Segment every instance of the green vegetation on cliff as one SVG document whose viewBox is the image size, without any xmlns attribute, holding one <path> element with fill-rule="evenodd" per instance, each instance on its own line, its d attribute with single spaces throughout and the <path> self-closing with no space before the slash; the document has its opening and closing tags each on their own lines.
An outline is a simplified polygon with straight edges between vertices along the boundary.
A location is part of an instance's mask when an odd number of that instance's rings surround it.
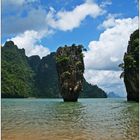
<svg viewBox="0 0 140 140">
<path fill-rule="evenodd" d="M 139 30 L 137 30 L 131 35 L 130 40 L 128 46 L 127 53 L 125 53 L 124 58 L 124 67 L 125 71 L 129 71 L 134 70 L 138 71 L 139 69 Z"/>
<path fill-rule="evenodd" d="M 2 52 L 1 56 L 2 60 L 1 67 L 1 84 L 2 88 L 1 89 L 2 97 L 24 97 L 35 96 L 34 93 L 33 88 L 34 90 L 34 83 L 33 79 L 34 73 L 28 63 L 27 57 L 25 55 L 25 50 L 23 49 L 18 49 L 16 45 L 11 41 L 5 43 L 4 47 L 2 47 Z"/>
<path fill-rule="evenodd" d="M 2 59 L 1 70 L 2 76 L 1 74 L 2 80 L 1 78 L 2 87 L 1 89 L 2 97 L 18 97 L 31 97 L 52 98 L 56 98 L 61 97 L 60 94 L 58 86 L 58 78 L 56 69 L 55 54 L 56 53 L 50 53 L 52 54 L 46 56 L 41 59 L 40 60 L 39 56 L 35 56 L 27 57 L 25 54 L 25 50 L 23 49 L 18 49 L 16 45 L 14 45 L 14 43 L 10 41 L 11 42 L 6 42 L 6 43 L 2 48 Z M 84 80 L 84 84 L 83 91 L 80 97 L 106 97 L 106 93 L 102 90 L 96 86 L 93 86 L 89 84 Z M 66 72 L 65 74 L 70 74 Z M 76 64 L 79 65 L 81 64 Z"/>
</svg>

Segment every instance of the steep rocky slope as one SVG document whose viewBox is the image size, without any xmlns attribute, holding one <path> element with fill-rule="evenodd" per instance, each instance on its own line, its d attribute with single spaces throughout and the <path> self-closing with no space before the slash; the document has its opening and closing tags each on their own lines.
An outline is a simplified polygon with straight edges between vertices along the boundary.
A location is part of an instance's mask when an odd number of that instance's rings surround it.
<svg viewBox="0 0 140 140">
<path fill-rule="evenodd" d="M 130 42 L 129 40 L 127 51 L 124 56 L 124 81 L 126 88 L 127 93 L 127 97 L 128 101 L 137 101 L 138 103 L 139 99 L 139 30 L 135 30 L 137 31 L 133 32 L 130 37 Z"/>
</svg>

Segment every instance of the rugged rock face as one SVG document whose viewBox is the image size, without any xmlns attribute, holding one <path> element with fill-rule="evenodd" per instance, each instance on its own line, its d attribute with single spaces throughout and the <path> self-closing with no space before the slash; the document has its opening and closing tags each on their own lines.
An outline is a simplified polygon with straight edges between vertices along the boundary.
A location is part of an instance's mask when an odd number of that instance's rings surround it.
<svg viewBox="0 0 140 140">
<path fill-rule="evenodd" d="M 38 55 L 34 55 L 29 57 L 28 58 L 28 62 L 32 69 L 36 72 L 38 71 L 38 67 L 40 63 L 41 60 L 39 56 Z"/>
<path fill-rule="evenodd" d="M 56 53 L 56 66 L 58 74 L 59 84 L 59 88 L 62 96 L 65 102 L 66 101 L 77 101 L 77 100 L 79 96 L 81 90 L 82 92 L 83 84 L 83 76 L 84 68 L 83 55 L 82 50 L 83 46 L 80 45 L 78 46 L 73 45 L 69 47 L 66 46 L 62 48 L 63 47 L 58 48 L 58 49 Z"/>
<path fill-rule="evenodd" d="M 35 80 L 35 84 L 38 90 L 38 96 L 44 98 L 56 98 L 60 97 L 60 95 L 58 85 L 58 78 L 56 68 L 55 57 L 55 53 L 52 53 L 42 58 L 38 66 L 38 71 L 36 73 Z"/>
<path fill-rule="evenodd" d="M 127 53 L 125 53 L 124 58 L 124 82 L 126 87 L 127 95 L 127 100 L 130 101 L 137 101 L 138 103 L 139 99 L 139 30 L 136 30 L 132 35 L 131 33 L 129 44 L 127 49 Z"/>
</svg>

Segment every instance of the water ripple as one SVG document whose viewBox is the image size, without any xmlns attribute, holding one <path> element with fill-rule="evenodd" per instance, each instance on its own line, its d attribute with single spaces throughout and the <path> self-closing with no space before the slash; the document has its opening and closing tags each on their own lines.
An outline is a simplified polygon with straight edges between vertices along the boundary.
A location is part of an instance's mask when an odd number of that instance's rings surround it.
<svg viewBox="0 0 140 140">
<path fill-rule="evenodd" d="M 5 140 L 66 140 L 138 140 L 138 122 L 139 124 L 138 115 L 138 103 L 127 103 L 125 99 L 81 99 L 76 103 L 65 103 L 61 101 L 63 100 L 57 99 L 2 99 L 2 139 Z"/>
</svg>

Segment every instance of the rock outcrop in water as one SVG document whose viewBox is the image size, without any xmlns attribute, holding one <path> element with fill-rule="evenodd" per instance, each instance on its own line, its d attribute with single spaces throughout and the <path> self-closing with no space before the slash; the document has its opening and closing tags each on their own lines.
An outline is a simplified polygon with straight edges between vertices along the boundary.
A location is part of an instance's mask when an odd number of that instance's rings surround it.
<svg viewBox="0 0 140 140">
<path fill-rule="evenodd" d="M 66 101 L 77 101 L 78 98 L 81 91 L 82 91 L 83 85 L 83 79 L 84 68 L 83 55 L 82 50 L 83 46 L 80 45 L 78 46 L 73 45 L 69 47 L 66 46 L 62 48 L 63 47 L 58 48 L 56 54 L 56 66 L 58 74 L 59 84 L 60 91 L 62 96 L 65 102 Z"/>
<path fill-rule="evenodd" d="M 127 100 L 130 101 L 137 101 L 138 103 L 139 99 L 139 30 L 136 30 L 132 35 L 131 33 L 130 40 L 128 46 L 127 51 L 124 56 L 124 82 L 126 87 L 127 95 Z"/>
</svg>

